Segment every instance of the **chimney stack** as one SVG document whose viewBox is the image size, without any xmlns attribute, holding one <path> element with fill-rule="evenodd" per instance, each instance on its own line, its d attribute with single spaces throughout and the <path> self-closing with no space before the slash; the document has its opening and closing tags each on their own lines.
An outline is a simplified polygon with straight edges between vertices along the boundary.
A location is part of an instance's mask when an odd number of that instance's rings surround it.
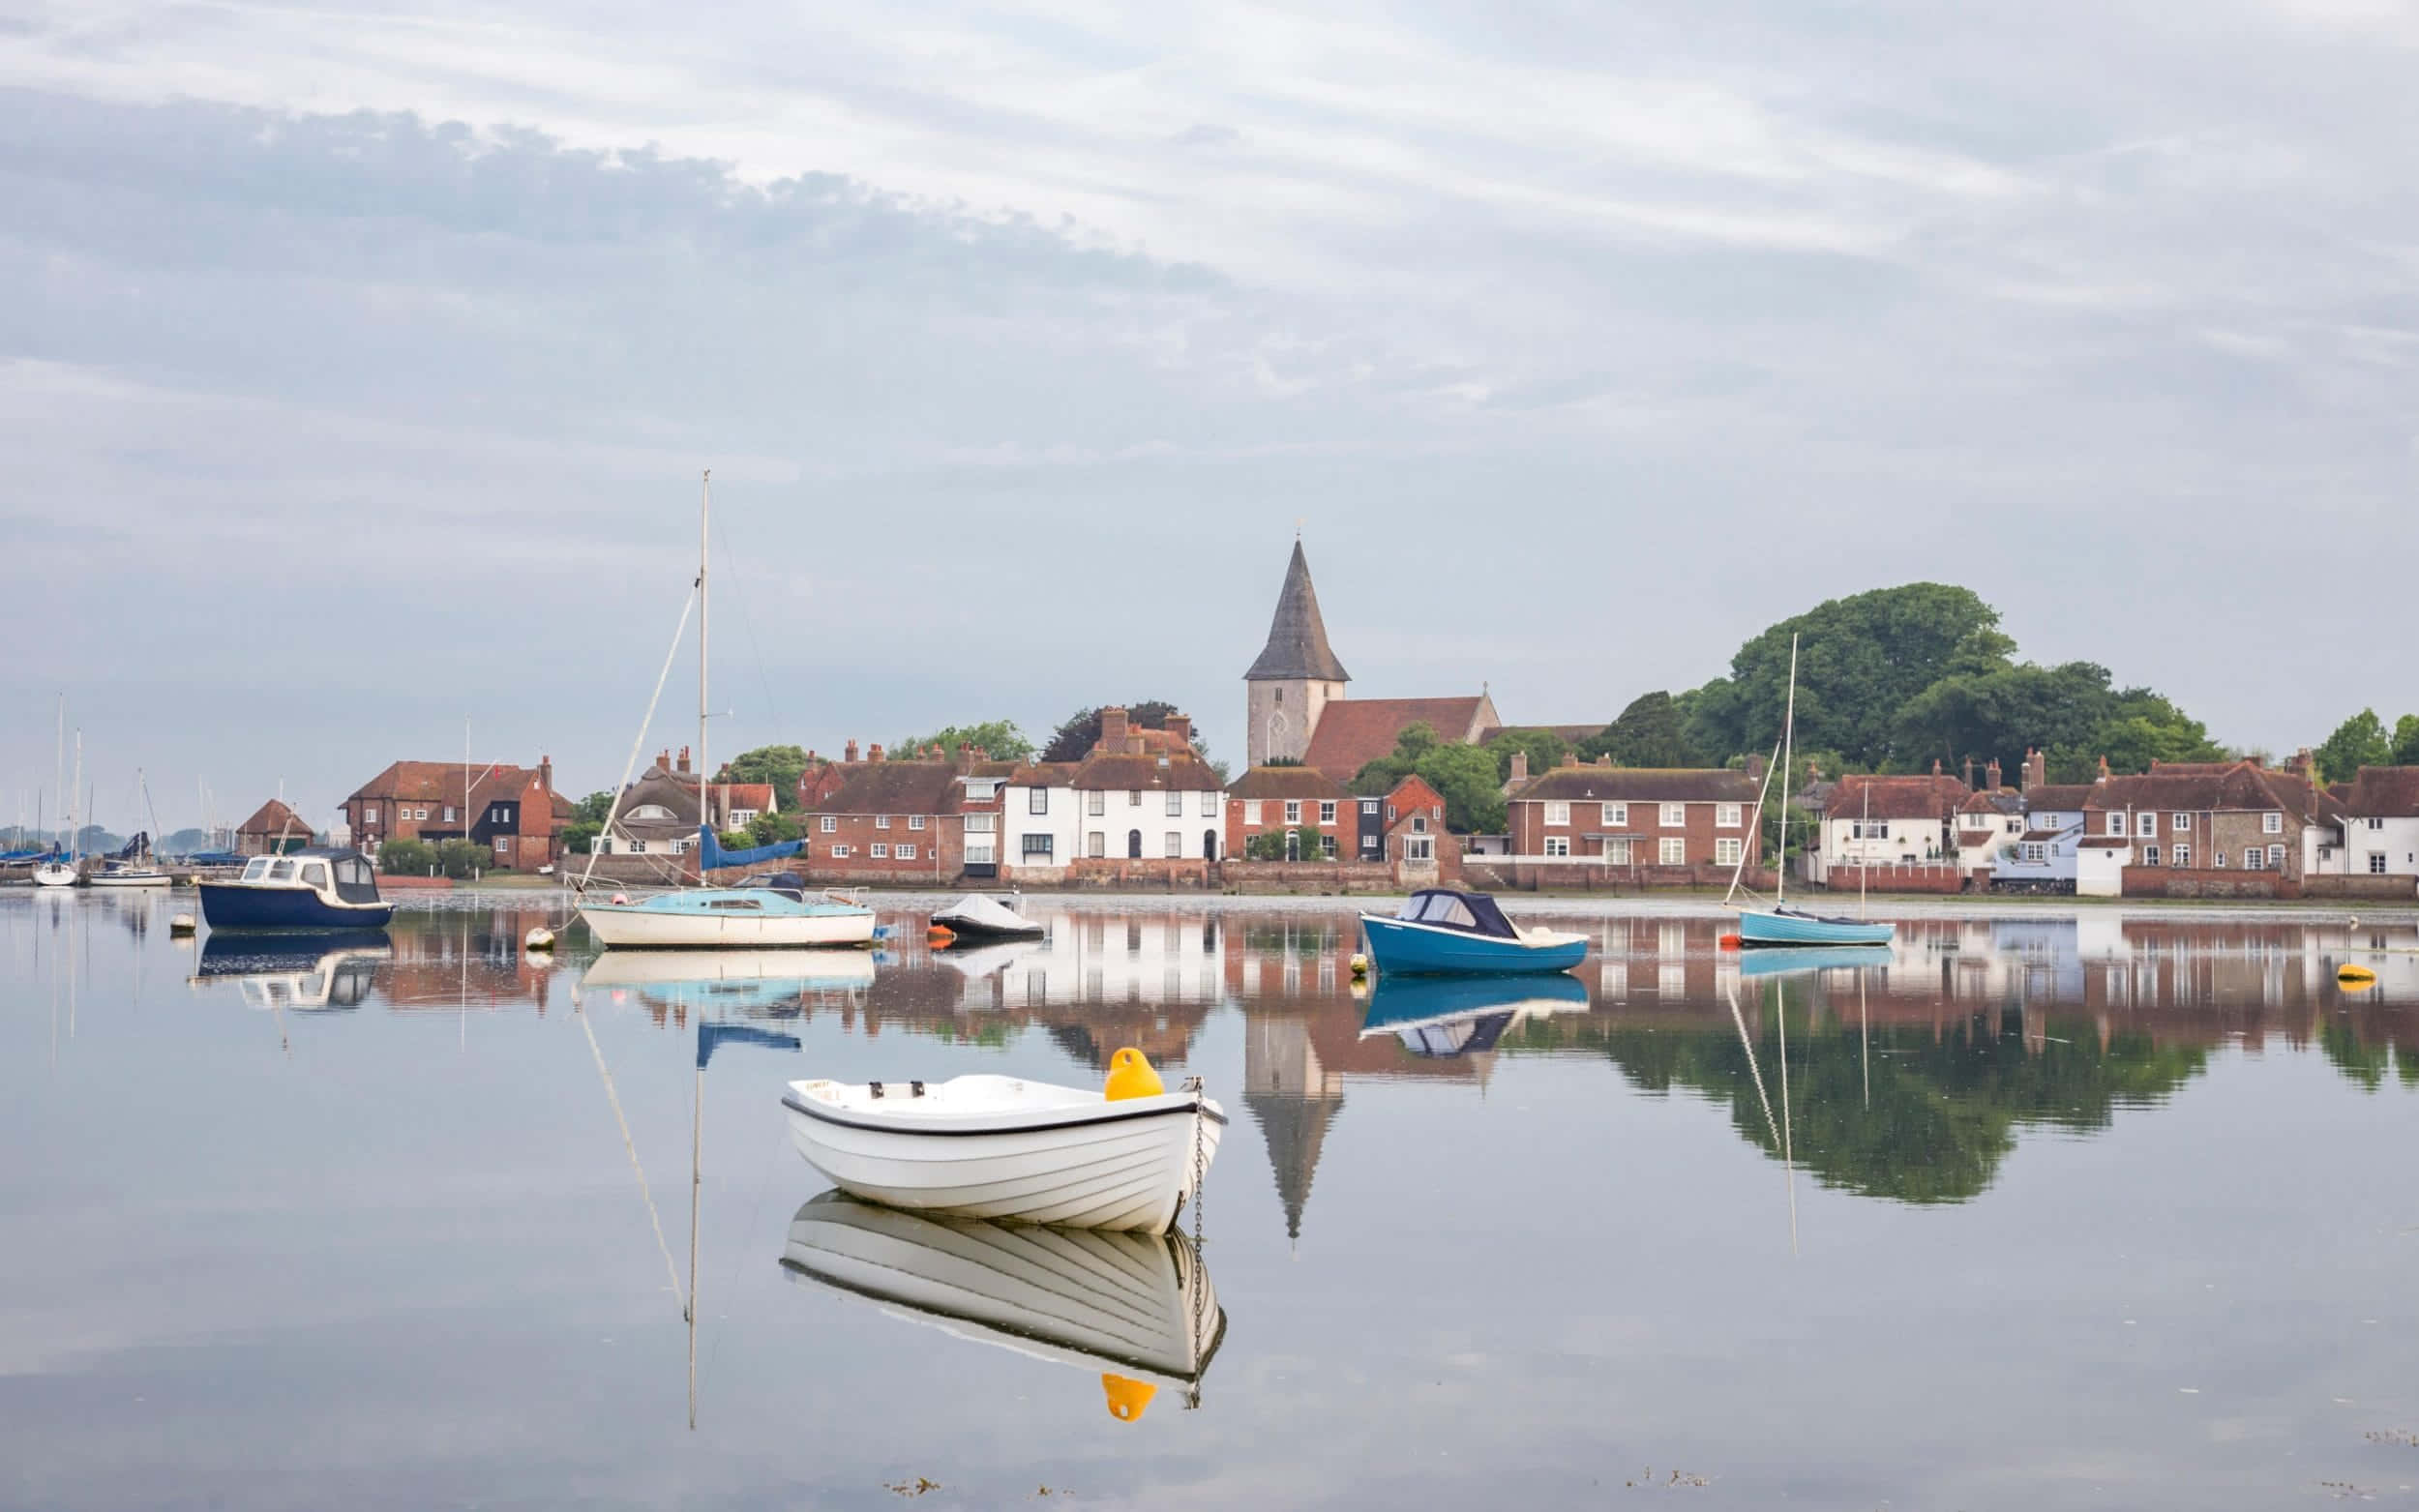
<svg viewBox="0 0 2419 1512">
<path fill-rule="evenodd" d="M 1612 764 L 1608 751 L 1607 753 L 1600 753 L 1595 763 L 1598 767 L 1610 768 Z"/>
<path fill-rule="evenodd" d="M 1988 762 L 1985 770 L 1986 779 L 1988 790 L 1997 791 L 2002 788 L 2002 766 L 1994 756 Z"/>
<path fill-rule="evenodd" d="M 1515 785 L 1522 784 L 1528 781 L 1530 776 L 1528 757 L 1526 750 L 1514 750 L 1510 756 L 1508 781 Z"/>
<path fill-rule="evenodd" d="M 879 763 L 884 761 L 884 746 L 880 743 L 872 743 L 868 750 L 867 757 L 870 762 Z"/>
<path fill-rule="evenodd" d="M 2028 746 L 2020 777 L 2022 786 L 2026 791 L 2046 784 L 2046 756 L 2036 748 Z"/>
<path fill-rule="evenodd" d="M 1761 786 L 1764 780 L 1768 765 L 1767 758 L 1760 753 L 1750 753 L 1746 759 L 1745 774 L 1749 782 Z"/>
<path fill-rule="evenodd" d="M 656 765 L 659 769 L 668 773 L 673 770 L 670 749 L 666 748 L 660 751 Z"/>
<path fill-rule="evenodd" d="M 680 773 L 686 774 L 691 772 L 692 764 L 691 748 L 685 745 L 679 749 L 676 770 Z"/>
<path fill-rule="evenodd" d="M 2098 775 L 2095 782 L 2106 782 L 2110 775 L 2110 771 L 2107 759 L 2104 754 L 2098 759 Z"/>
<path fill-rule="evenodd" d="M 973 758 L 971 750 L 968 743 L 961 741 L 956 748 L 954 769 L 961 775 L 971 771 Z"/>
<path fill-rule="evenodd" d="M 541 789 L 551 793 L 553 787 L 551 756 L 543 755 L 537 771 Z"/>
<path fill-rule="evenodd" d="M 1970 753 L 1963 760 L 1963 781 L 1969 790 L 1973 789 L 1975 773 L 1975 762 Z"/>
<path fill-rule="evenodd" d="M 1936 778 L 1943 776 L 1942 764 L 1939 758 L 1935 757 L 1932 764 L 1931 775 Z"/>
<path fill-rule="evenodd" d="M 1164 729 L 1188 750 L 1191 745 L 1191 722 L 1188 714 L 1180 714 L 1169 715 L 1164 724 Z"/>
<path fill-rule="evenodd" d="M 1110 754 L 1125 754 L 1129 727 L 1128 711 L 1122 707 L 1104 707 L 1100 712 L 1101 732 L 1097 749 Z"/>
<path fill-rule="evenodd" d="M 1568 768 L 1576 767 L 1580 764 L 1576 752 L 1566 748 L 1557 765 Z"/>
</svg>

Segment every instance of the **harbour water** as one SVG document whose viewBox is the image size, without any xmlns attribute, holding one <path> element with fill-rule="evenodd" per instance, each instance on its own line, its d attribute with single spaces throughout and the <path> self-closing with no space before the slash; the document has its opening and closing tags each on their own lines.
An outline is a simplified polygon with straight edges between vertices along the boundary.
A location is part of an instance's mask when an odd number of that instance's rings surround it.
<svg viewBox="0 0 2419 1512">
<path fill-rule="evenodd" d="M 957 956 L 924 949 L 924 900 L 884 903 L 901 942 L 874 956 L 530 958 L 518 942 L 556 901 L 531 893 L 415 900 L 385 939 L 260 959 L 168 936 L 176 897 L 0 894 L 0 1503 L 17 1507 L 1135 1506 L 2271 1507 L 2334 1498 L 2419 1504 L 2419 931 L 2407 913 L 2380 922 L 2041 907 L 1911 916 L 1886 964 L 1740 963 L 1711 909 L 1561 904 L 1593 949 L 1568 984 L 1355 989 L 1353 912 L 1331 902 L 1034 900 L 1048 942 Z M 808 1259 L 823 1183 L 790 1148 L 778 1098 L 791 1078 L 936 1080 L 978 1069 L 1091 1083 L 1120 1045 L 1206 1081 L 1234 1116 L 1200 1212 L 1113 1279 L 1070 1288 L 1059 1323 L 1020 1332 L 908 1305 L 922 1263 L 897 1248 L 898 1286 L 834 1286 Z M 1191 1367 L 1083 1348 L 1120 1309 L 1172 1319 Z M 2379 971 L 2364 993 L 2337 986 L 2344 960 Z"/>
</svg>

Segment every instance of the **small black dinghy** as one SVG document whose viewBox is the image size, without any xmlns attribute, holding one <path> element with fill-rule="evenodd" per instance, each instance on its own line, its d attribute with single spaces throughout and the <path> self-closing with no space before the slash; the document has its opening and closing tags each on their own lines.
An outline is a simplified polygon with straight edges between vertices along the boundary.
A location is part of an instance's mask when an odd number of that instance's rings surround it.
<svg viewBox="0 0 2419 1512">
<path fill-rule="evenodd" d="M 930 917 L 932 926 L 946 929 L 959 937 L 982 939 L 1035 938 L 1045 934 L 1045 927 L 1025 918 L 1008 905 L 985 895 L 972 894 Z"/>
</svg>

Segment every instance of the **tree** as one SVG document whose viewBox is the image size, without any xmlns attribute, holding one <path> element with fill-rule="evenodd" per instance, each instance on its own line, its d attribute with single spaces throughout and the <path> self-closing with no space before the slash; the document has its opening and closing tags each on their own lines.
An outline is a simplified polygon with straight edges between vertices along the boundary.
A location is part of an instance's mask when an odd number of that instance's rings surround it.
<svg viewBox="0 0 2419 1512">
<path fill-rule="evenodd" d="M 1534 774 L 1545 772 L 1558 765 L 1570 751 L 1568 743 L 1552 731 L 1537 729 L 1506 729 L 1489 742 L 1485 748 L 1496 755 L 1500 783 L 1510 779 L 1512 756 L 1516 751 L 1527 755 L 1529 771 Z"/>
<path fill-rule="evenodd" d="M 2419 714 L 2404 714 L 2397 723 L 2393 738 L 2392 762 L 2400 766 L 2419 765 Z"/>
<path fill-rule="evenodd" d="M 1395 753 L 1365 764 L 1350 786 L 1356 793 L 1365 796 L 1383 795 L 1407 776 L 1418 775 L 1447 800 L 1447 828 L 1460 833 L 1499 831 L 1505 825 L 1507 809 L 1496 754 L 1489 749 L 1441 742 L 1431 726 L 1417 722 L 1399 732 Z"/>
<path fill-rule="evenodd" d="M 1685 767 L 1702 764 L 1702 759 L 1688 739 L 1682 705 L 1669 692 L 1657 690 L 1637 697 L 1603 730 L 1577 745 L 1577 755 L 1587 762 L 1607 756 L 1619 766 L 1657 768 Z"/>
<path fill-rule="evenodd" d="M 808 763 L 803 748 L 791 744 L 763 746 L 744 752 L 727 761 L 713 779 L 717 783 L 770 784 L 777 794 L 793 791 Z"/>
<path fill-rule="evenodd" d="M 991 759 L 1023 761 L 1030 757 L 1035 750 L 1014 720 L 996 720 L 970 725 L 946 726 L 929 735 L 904 740 L 891 749 L 894 753 L 911 756 L 939 745 L 945 758 L 953 759 L 960 745 L 982 750 Z"/>
<path fill-rule="evenodd" d="M 759 846 L 772 845 L 799 838 L 802 833 L 799 823 L 791 819 L 790 815 L 776 812 L 767 812 L 757 816 L 749 825 L 746 833 L 750 845 Z"/>
<path fill-rule="evenodd" d="M 399 875 L 426 875 L 435 862 L 435 848 L 422 841 L 406 837 L 386 840 L 378 848 L 377 861 L 382 872 Z"/>
<path fill-rule="evenodd" d="M 577 801 L 573 807 L 573 817 L 562 827 L 561 838 L 567 853 L 588 854 L 596 837 L 602 832 L 606 820 L 612 808 L 615 794 L 608 789 L 595 791 Z"/>
<path fill-rule="evenodd" d="M 2352 781 L 2362 765 L 2380 766 L 2394 764 L 2394 745 L 2374 710 L 2366 708 L 2344 722 L 2314 754 L 2321 780 L 2331 783 Z"/>
<path fill-rule="evenodd" d="M 1261 831 L 1248 838 L 1245 846 L 1245 858 L 1252 861 L 1325 860 L 1322 832 L 1314 826 L 1303 825 L 1292 829 L 1274 828 Z"/>
<path fill-rule="evenodd" d="M 1101 735 L 1101 706 L 1079 710 L 1059 726 L 1042 750 L 1039 759 L 1048 762 L 1078 761 L 1089 756 Z M 1168 717 L 1179 712 L 1177 706 L 1164 700 L 1149 699 L 1125 704 L 1132 727 L 1155 729 L 1163 727 Z M 1194 741 L 1196 752 L 1203 749 L 1198 740 Z"/>
</svg>

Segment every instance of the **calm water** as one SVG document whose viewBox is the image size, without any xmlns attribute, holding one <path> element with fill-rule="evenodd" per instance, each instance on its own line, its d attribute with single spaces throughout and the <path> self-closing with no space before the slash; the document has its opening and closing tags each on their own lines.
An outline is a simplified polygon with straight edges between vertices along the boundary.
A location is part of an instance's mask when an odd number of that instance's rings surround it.
<svg viewBox="0 0 2419 1512">
<path fill-rule="evenodd" d="M 0 1501 L 26 1507 L 1300 1505 L 1346 1506 L 2272 1507 L 2337 1497 L 2419 1501 L 2419 927 L 2040 912 L 1911 918 L 1888 965 L 1743 978 L 1710 913 L 1570 910 L 1601 946 L 1571 985 L 1459 995 L 1406 983 L 1351 991 L 1352 914 L 1336 907 L 1041 902 L 1048 945 L 966 959 L 927 954 L 912 901 L 904 949 L 809 962 L 815 981 L 660 981 L 664 960 L 525 959 L 517 942 L 552 900 L 506 894 L 407 913 L 373 950 L 248 961 L 168 938 L 169 899 L 0 895 Z M 1206 1079 L 1235 1117 L 1208 1188 L 1203 1259 L 1225 1322 L 1197 1383 L 1163 1379 L 1133 1422 L 1111 1416 L 1107 1362 L 1047 1338 L 1020 1342 L 823 1285 L 783 1263 L 799 1211 L 824 1185 L 787 1146 L 780 1085 L 797 1076 L 903 1080 L 988 1069 L 1088 1083 L 1120 1044 Z M 1126 1286 L 1173 1303 L 1192 1252 L 1170 1242 Z M 700 1156 L 694 1411 L 688 1321 L 692 1141 Z M 2381 970 L 2378 988 L 2347 995 L 2332 968 L 2353 955 Z M 1076 1318 L 1137 1298 L 1075 1295 Z"/>
</svg>

